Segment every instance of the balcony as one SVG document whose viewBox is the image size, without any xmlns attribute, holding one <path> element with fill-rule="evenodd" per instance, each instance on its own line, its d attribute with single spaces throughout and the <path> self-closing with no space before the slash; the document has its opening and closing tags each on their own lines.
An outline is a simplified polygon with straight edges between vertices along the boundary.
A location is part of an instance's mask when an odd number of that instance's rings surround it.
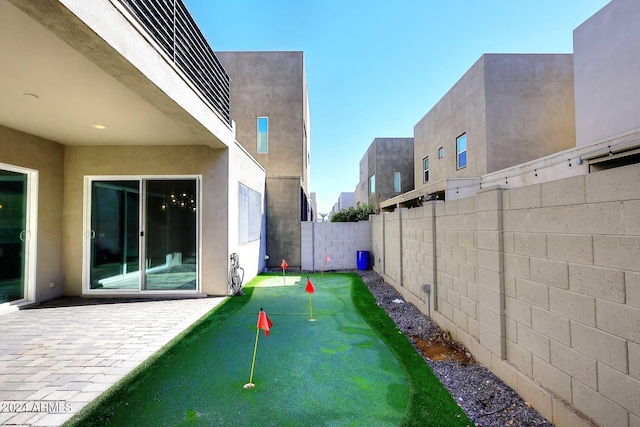
<svg viewBox="0 0 640 427">
<path fill-rule="evenodd" d="M 231 125 L 230 110 L 230 81 L 229 77 L 181 0 L 120 0 L 133 14 L 141 23 L 174 63 L 190 80 L 210 105 L 224 121 Z"/>
</svg>

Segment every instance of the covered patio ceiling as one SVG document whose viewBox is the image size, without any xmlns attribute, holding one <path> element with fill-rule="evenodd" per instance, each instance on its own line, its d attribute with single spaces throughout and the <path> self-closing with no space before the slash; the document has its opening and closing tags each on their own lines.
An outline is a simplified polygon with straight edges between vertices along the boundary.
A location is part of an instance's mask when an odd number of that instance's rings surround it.
<svg viewBox="0 0 640 427">
<path fill-rule="evenodd" d="M 68 145 L 206 145 L 225 148 L 220 139 L 174 101 L 60 3 L 13 0 L 0 0 L 0 55 L 2 62 L 0 69 L 0 125 Z"/>
</svg>

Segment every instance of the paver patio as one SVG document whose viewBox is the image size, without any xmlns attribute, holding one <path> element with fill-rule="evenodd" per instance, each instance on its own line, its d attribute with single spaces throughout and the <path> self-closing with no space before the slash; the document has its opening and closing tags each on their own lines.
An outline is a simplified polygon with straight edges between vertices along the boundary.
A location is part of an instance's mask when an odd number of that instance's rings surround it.
<svg viewBox="0 0 640 427">
<path fill-rule="evenodd" d="M 165 300 L 82 300 L 78 298 L 65 298 L 46 303 L 39 307 L 0 315 L 0 425 L 49 426 L 60 425 L 201 317 L 225 299 L 221 297 Z"/>
</svg>

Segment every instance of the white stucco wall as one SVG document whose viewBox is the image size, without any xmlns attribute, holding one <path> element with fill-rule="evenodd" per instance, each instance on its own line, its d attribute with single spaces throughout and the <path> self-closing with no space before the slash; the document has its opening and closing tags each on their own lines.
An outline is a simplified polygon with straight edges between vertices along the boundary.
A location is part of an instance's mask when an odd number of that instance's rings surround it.
<svg viewBox="0 0 640 427">
<path fill-rule="evenodd" d="M 244 283 L 248 282 L 264 269 L 265 263 L 264 255 L 266 242 L 264 238 L 265 232 L 264 228 L 265 224 L 264 218 L 266 214 L 264 200 L 266 171 L 244 149 L 240 144 L 236 143 L 230 148 L 229 169 L 229 202 L 228 206 L 229 230 L 229 246 L 227 262 L 231 253 L 239 254 L 240 267 L 244 269 Z M 262 222 L 261 239 L 246 243 L 239 243 L 239 236 L 238 222 L 239 214 L 239 183 L 261 194 L 263 218 Z"/>
</svg>

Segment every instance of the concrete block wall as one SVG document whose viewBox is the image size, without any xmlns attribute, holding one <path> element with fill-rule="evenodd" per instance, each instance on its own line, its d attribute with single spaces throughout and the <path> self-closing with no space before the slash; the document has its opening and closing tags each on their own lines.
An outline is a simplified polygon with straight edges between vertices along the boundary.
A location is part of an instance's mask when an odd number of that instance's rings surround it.
<svg viewBox="0 0 640 427">
<path fill-rule="evenodd" d="M 404 210 L 401 209 L 384 215 L 384 240 L 381 242 L 385 255 L 383 259 L 381 268 L 385 271 L 385 274 L 393 284 L 399 284 L 401 287 L 403 282 L 402 275 L 402 249 L 401 238 L 402 234 L 401 221 L 401 216 Z"/>
<path fill-rule="evenodd" d="M 486 189 L 473 197 L 445 202 L 429 202 L 420 207 L 373 217 L 372 248 L 384 247 L 384 251 L 373 251 L 379 262 L 373 267 L 407 299 L 425 312 L 466 346 L 477 358 L 557 426 L 640 426 L 640 185 L 640 164 L 508 190 Z M 433 286 L 429 295 L 422 290 L 421 283 L 429 283 Z"/>
<path fill-rule="evenodd" d="M 432 230 L 433 214 L 432 209 L 402 209 L 403 225 L 402 224 L 403 235 L 402 243 L 403 247 L 402 267 L 403 275 L 402 286 L 406 287 L 412 294 L 423 296 L 422 284 L 432 284 L 435 270 L 432 256 L 435 252 L 435 239 Z M 433 309 L 435 302 L 435 296 L 428 301 L 431 306 L 429 310 Z"/>
<path fill-rule="evenodd" d="M 302 222 L 301 238 L 302 270 L 321 271 L 353 269 L 357 269 L 357 251 L 371 251 L 371 224 L 368 220 L 351 223 L 324 223 Z M 329 261 L 325 262 L 325 257 L 329 255 Z"/>
<path fill-rule="evenodd" d="M 507 333 L 508 345 L 507 360 L 529 377 L 542 384 L 552 393 L 540 404 L 548 406 L 558 397 L 603 426 L 629 426 L 640 421 L 640 377 L 637 367 L 640 363 L 636 349 L 640 348 L 640 305 L 634 296 L 640 291 L 640 284 L 635 279 L 640 273 L 640 180 L 640 164 L 509 190 L 504 205 L 504 233 Z"/>
<path fill-rule="evenodd" d="M 382 273 L 383 271 L 383 265 L 382 260 L 385 256 L 384 251 L 384 231 L 385 233 L 383 215 L 370 215 L 371 237 L 372 242 L 371 247 L 371 263 L 372 269 L 377 270 Z M 373 242 L 377 242 L 374 246 Z"/>
</svg>

